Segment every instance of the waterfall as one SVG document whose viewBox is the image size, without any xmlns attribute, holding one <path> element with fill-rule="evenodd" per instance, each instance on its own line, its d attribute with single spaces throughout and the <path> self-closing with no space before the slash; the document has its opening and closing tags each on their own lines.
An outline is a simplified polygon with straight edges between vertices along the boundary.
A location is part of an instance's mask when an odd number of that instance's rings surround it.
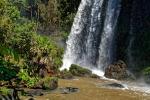
<svg viewBox="0 0 150 100">
<path fill-rule="evenodd" d="M 103 70 L 103 68 L 110 64 L 113 59 L 113 55 L 115 54 L 114 50 L 112 49 L 114 44 L 115 30 L 116 25 L 118 16 L 120 11 L 120 1 L 122 0 L 82 0 L 78 9 L 78 11 L 75 17 L 74 22 L 72 26 L 71 32 L 68 38 L 67 45 L 63 60 L 63 65 L 61 69 L 69 68 L 71 64 L 77 64 L 83 66 L 85 66 L 90 69 L 95 69 L 101 71 Z"/>
<path fill-rule="evenodd" d="M 112 63 L 113 59 L 114 56 L 113 56 L 115 52 L 113 52 L 115 48 L 114 43 L 115 28 L 117 23 L 117 19 L 119 15 L 120 9 L 120 0 L 109 0 L 107 9 L 106 13 L 105 24 L 104 22 L 104 27 L 101 39 L 101 41 L 99 49 L 99 54 L 98 67 L 102 68 L 102 69 Z"/>
</svg>

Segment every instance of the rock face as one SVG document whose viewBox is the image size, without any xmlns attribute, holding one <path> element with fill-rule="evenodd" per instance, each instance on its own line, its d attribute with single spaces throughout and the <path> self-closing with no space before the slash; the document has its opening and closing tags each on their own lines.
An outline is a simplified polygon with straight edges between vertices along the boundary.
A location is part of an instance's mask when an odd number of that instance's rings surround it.
<svg viewBox="0 0 150 100">
<path fill-rule="evenodd" d="M 115 63 L 108 66 L 105 70 L 105 77 L 114 79 L 121 80 L 126 79 L 128 76 L 127 70 L 127 66 L 123 61 L 119 60 L 119 61 Z"/>
<path fill-rule="evenodd" d="M 116 52 L 117 52 L 116 56 L 117 58 L 115 59 L 121 59 L 125 61 L 130 66 L 129 69 L 133 71 L 135 74 L 139 74 L 141 66 L 142 68 L 146 65 L 150 65 L 150 53 L 148 49 L 150 44 L 150 42 L 148 42 L 150 37 L 150 29 L 149 31 L 150 26 L 148 22 L 150 22 L 150 0 L 122 0 L 121 5 L 122 5 L 121 8 L 120 14 L 118 20 L 116 31 L 116 41 L 117 45 Z M 130 63 L 130 60 L 128 58 L 128 53 L 132 54 L 130 56 L 132 60 Z M 127 52 L 127 50 L 130 50 L 130 52 Z M 137 71 L 138 67 L 140 69 Z M 132 46 L 129 46 L 130 45 Z"/>
</svg>

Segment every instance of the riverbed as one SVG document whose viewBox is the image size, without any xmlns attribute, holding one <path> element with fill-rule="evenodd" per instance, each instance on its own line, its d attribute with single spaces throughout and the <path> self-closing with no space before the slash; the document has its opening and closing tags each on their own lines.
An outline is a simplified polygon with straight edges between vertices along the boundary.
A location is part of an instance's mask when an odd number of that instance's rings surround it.
<svg viewBox="0 0 150 100">
<path fill-rule="evenodd" d="M 32 97 L 33 98 L 36 100 L 150 100 L 150 94 L 148 93 L 138 91 L 134 91 L 129 89 L 124 88 L 106 87 L 105 88 L 104 84 L 108 84 L 113 82 L 114 81 L 101 79 L 85 78 L 78 77 L 76 78 L 71 80 L 65 79 L 59 79 L 59 86 L 56 90 L 46 93 L 42 96 L 40 96 Z M 66 87 L 72 87 L 80 89 L 76 92 L 72 93 L 66 93 L 66 94 L 59 91 L 62 87 L 63 88 Z M 27 100 L 31 97 L 22 97 L 21 99 L 23 100 Z"/>
</svg>

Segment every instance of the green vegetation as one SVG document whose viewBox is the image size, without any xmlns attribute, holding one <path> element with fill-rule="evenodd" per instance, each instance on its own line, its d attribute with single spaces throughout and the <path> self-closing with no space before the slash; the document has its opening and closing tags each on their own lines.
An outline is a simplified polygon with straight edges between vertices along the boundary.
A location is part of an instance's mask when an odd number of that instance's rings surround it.
<svg viewBox="0 0 150 100">
<path fill-rule="evenodd" d="M 0 94 L 6 95 L 9 94 L 10 90 L 8 88 L 4 87 L 0 87 Z"/>
<path fill-rule="evenodd" d="M 142 71 L 143 73 L 145 82 L 150 83 L 150 67 L 144 67 L 146 68 Z"/>
<path fill-rule="evenodd" d="M 61 0 L 31 0 L 33 1 L 27 0 L 0 0 L 0 14 L 1 12 L 0 19 L 0 77 L 0 81 L 10 81 L 13 79 L 19 78 L 18 82 L 23 83 L 26 87 L 31 88 L 35 87 L 39 80 L 44 80 L 41 77 L 52 76 L 57 74 L 62 63 L 63 48 L 57 46 L 54 39 L 52 38 L 54 33 L 60 35 L 54 35 L 60 37 L 64 40 L 66 40 L 68 36 L 71 26 L 74 17 L 78 7 L 80 0 L 73 2 L 69 0 L 59 1 Z M 46 89 L 48 86 L 47 82 L 49 79 L 48 77 L 44 83 Z M 45 34 L 53 34 L 49 36 L 45 36 Z M 42 72 L 42 76 L 41 75 Z"/>
<path fill-rule="evenodd" d="M 18 76 L 22 81 L 25 85 L 26 84 L 27 87 L 30 88 L 34 87 L 39 80 L 39 78 L 37 77 L 30 77 L 27 71 L 28 70 L 25 70 L 21 69 L 21 70 L 18 74 Z"/>
<path fill-rule="evenodd" d="M 97 75 L 92 73 L 92 71 L 86 68 L 82 67 L 78 65 L 72 64 L 68 72 L 67 70 L 62 71 L 62 76 L 61 74 L 62 77 L 60 78 L 66 78 L 69 79 L 74 77 L 72 76 L 86 77 L 93 78 L 97 78 L 97 79 L 101 78 Z"/>
<path fill-rule="evenodd" d="M 59 77 L 63 79 L 72 79 L 73 78 L 73 74 L 69 71 L 66 69 L 65 69 L 60 72 L 60 76 Z"/>
<path fill-rule="evenodd" d="M 73 20 L 78 8 L 79 4 L 81 0 L 10 0 L 19 10 L 21 12 L 21 16 L 23 16 L 31 20 L 35 20 L 37 27 L 38 34 L 39 33 L 44 34 L 48 34 L 47 35 L 59 32 L 62 33 L 62 31 L 69 32 L 72 25 Z"/>
<path fill-rule="evenodd" d="M 143 70 L 143 74 L 146 75 L 150 75 L 150 67 L 147 67 L 147 68 Z"/>
<path fill-rule="evenodd" d="M 58 78 L 54 77 L 47 77 L 42 80 L 43 82 L 43 87 L 44 89 L 48 89 L 52 90 L 58 87 Z"/>
<path fill-rule="evenodd" d="M 3 81 L 9 81 L 12 79 L 17 78 L 21 79 L 20 82 L 22 82 L 28 87 L 33 87 L 38 81 L 40 77 L 39 72 L 42 68 L 45 68 L 48 74 L 51 74 L 48 76 L 53 76 L 53 74 L 57 74 L 58 70 L 60 67 L 62 63 L 62 59 L 63 49 L 57 46 L 56 43 L 47 36 L 37 34 L 38 32 L 38 27 L 39 27 L 37 23 L 41 23 L 33 19 L 28 19 L 22 16 L 23 10 L 27 10 L 28 3 L 30 3 L 25 0 L 24 0 L 16 1 L 18 0 L 13 1 L 5 0 L 1 0 L 0 3 L 0 14 L 1 12 L 0 19 L 0 77 L 1 75 L 0 80 Z M 22 5 L 23 3 L 23 6 L 19 6 Z M 22 8 L 19 7 L 24 7 Z"/>
<path fill-rule="evenodd" d="M 69 32 L 72 25 L 73 20 L 78 9 L 78 7 L 80 3 L 81 0 L 57 0 L 58 4 L 58 9 L 60 17 L 60 25 L 63 31 L 64 30 L 65 32 Z"/>
<path fill-rule="evenodd" d="M 71 27 L 74 18 L 81 0 L 0 0 L 0 76 L 0 80 L 5 81 L 9 81 L 17 78 L 22 79 L 19 81 L 24 83 L 28 87 L 32 87 L 38 82 L 36 81 L 40 79 L 44 76 L 55 76 L 59 73 L 59 69 L 62 64 L 63 48 L 59 47 L 57 41 L 58 39 L 63 41 L 67 40 Z M 148 28 L 145 27 L 138 35 L 138 32 L 134 32 L 135 38 L 133 42 L 133 46 L 131 52 L 134 57 L 134 61 L 137 67 L 133 68 L 136 72 L 140 72 L 142 69 L 145 75 L 150 74 L 149 67 L 144 67 L 149 65 L 150 57 L 150 42 L 149 40 L 150 36 Z M 126 40 L 127 40 L 126 31 L 125 26 L 130 26 L 127 24 L 121 24 L 120 33 L 124 32 L 122 35 L 118 35 L 119 39 L 119 43 L 118 47 L 119 49 L 118 53 L 121 52 L 118 56 L 125 59 L 126 48 L 128 44 L 127 42 L 120 42 Z M 70 72 L 65 70 L 61 73 L 62 77 L 72 77 L 72 74 L 79 76 L 89 74 L 92 72 L 88 70 L 78 66 L 72 65 Z M 144 21 L 150 20 L 145 16 Z M 148 26 L 149 24 L 148 22 L 143 25 Z M 94 78 L 98 76 L 93 75 Z"/>
<path fill-rule="evenodd" d="M 73 64 L 72 64 L 69 70 L 73 75 L 78 76 L 91 76 L 92 74 L 93 73 L 89 70 L 80 66 Z"/>
</svg>

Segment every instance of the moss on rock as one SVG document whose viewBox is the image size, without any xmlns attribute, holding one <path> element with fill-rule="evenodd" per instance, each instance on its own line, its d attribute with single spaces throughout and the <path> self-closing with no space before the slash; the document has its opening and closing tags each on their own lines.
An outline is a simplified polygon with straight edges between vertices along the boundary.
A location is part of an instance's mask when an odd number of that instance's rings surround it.
<svg viewBox="0 0 150 100">
<path fill-rule="evenodd" d="M 92 71 L 91 71 L 88 69 L 82 67 L 78 65 L 72 64 L 69 70 L 73 75 L 78 76 L 91 76 L 92 75 Z"/>
<path fill-rule="evenodd" d="M 48 89 L 53 90 L 57 88 L 58 86 L 58 78 L 54 77 L 47 77 L 42 80 L 43 83 L 42 88 L 44 89 Z"/>
<path fill-rule="evenodd" d="M 72 79 L 73 78 L 73 74 L 69 71 L 66 69 L 65 69 L 61 71 L 59 77 L 63 79 Z"/>
</svg>

